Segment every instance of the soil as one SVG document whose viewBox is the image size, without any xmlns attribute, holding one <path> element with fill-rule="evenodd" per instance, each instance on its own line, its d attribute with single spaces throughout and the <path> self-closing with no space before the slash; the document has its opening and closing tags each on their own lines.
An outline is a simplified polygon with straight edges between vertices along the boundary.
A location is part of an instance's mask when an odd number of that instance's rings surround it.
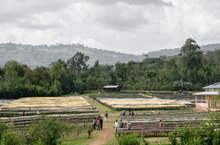
<svg viewBox="0 0 220 145">
<path fill-rule="evenodd" d="M 89 143 L 89 145 L 100 145 L 105 144 L 111 142 L 115 139 L 114 134 L 114 126 L 115 118 L 117 118 L 119 114 L 115 114 L 109 113 L 109 115 L 108 122 L 106 122 L 103 120 L 104 121 L 103 124 L 104 125 L 102 130 L 100 130 L 96 132 L 93 134 L 91 134 L 97 137 L 95 141 L 94 139 L 94 141 Z M 103 118 L 105 117 L 103 116 L 102 116 Z"/>
</svg>

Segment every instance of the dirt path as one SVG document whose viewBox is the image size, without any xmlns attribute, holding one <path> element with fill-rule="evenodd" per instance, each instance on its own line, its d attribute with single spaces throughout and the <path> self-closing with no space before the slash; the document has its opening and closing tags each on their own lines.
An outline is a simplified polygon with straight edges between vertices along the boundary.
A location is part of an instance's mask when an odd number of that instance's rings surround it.
<svg viewBox="0 0 220 145">
<path fill-rule="evenodd" d="M 110 114 L 109 112 L 109 120 L 108 122 L 104 122 L 103 125 L 104 125 L 102 130 L 95 132 L 97 133 L 91 134 L 97 137 L 97 139 L 92 142 L 88 143 L 91 145 L 100 145 L 108 143 L 114 140 L 114 137 L 115 139 L 113 132 L 114 134 L 114 127 L 115 117 L 119 116 L 116 114 Z"/>
<path fill-rule="evenodd" d="M 92 133 L 92 136 L 96 136 L 96 139 L 90 142 L 87 142 L 87 144 L 92 145 L 102 145 L 111 142 L 115 139 L 114 134 L 114 123 L 117 118 L 118 121 L 119 117 L 119 112 L 115 111 L 113 111 L 109 108 L 106 108 L 108 107 L 102 105 L 96 101 L 92 101 L 94 100 L 88 97 L 85 97 L 89 103 L 93 104 L 99 111 L 100 112 L 104 122 L 103 123 L 103 129 Z M 107 111 L 108 111 L 108 122 L 105 122 L 104 119 L 104 112 Z"/>
</svg>

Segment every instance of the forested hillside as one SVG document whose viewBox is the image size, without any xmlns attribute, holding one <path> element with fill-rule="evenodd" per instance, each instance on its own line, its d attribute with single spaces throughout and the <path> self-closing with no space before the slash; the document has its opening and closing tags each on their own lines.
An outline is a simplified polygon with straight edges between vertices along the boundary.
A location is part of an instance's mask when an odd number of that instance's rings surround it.
<svg viewBox="0 0 220 145">
<path fill-rule="evenodd" d="M 171 56 L 178 55 L 181 50 L 181 48 L 177 48 L 173 49 L 164 49 L 156 51 L 152 51 L 146 54 L 150 57 L 153 58 L 159 58 L 161 56 L 168 56 L 166 57 Z M 214 51 L 216 49 L 220 50 L 220 44 L 207 44 L 209 45 L 204 45 L 200 46 L 200 50 L 203 51 L 204 55 L 205 54 L 210 51 Z"/>
<path fill-rule="evenodd" d="M 25 64 L 32 68 L 34 68 L 37 66 L 42 66 L 47 67 L 50 63 L 58 60 L 59 59 L 65 60 L 65 61 L 71 57 L 79 51 L 90 57 L 90 58 L 87 63 L 91 66 L 95 63 L 96 60 L 100 60 L 100 64 L 107 64 L 114 65 L 117 61 L 121 62 L 136 61 L 142 61 L 145 57 L 142 55 L 135 55 L 116 52 L 97 49 L 93 48 L 85 47 L 84 45 L 80 44 L 73 44 L 69 45 L 61 44 L 46 46 L 48 45 L 35 45 L 37 46 L 29 45 L 15 44 L 11 43 L 7 43 L 5 44 L 0 44 L 0 66 L 4 66 L 4 65 L 7 61 L 14 60 L 20 63 L 21 64 Z"/>
<path fill-rule="evenodd" d="M 0 94 L 1 98 L 16 98 L 28 96 L 50 96 L 66 94 L 73 92 L 82 93 L 87 90 L 101 90 L 104 85 L 121 85 L 124 90 L 180 90 L 201 90 L 202 87 L 220 81 L 220 50 L 215 50 L 204 55 L 199 46 L 193 39 L 189 38 L 182 47 L 178 55 L 167 58 L 146 58 L 141 62 L 130 61 L 127 63 L 117 63 L 114 65 L 101 65 L 98 60 L 90 67 L 88 67 L 89 56 L 85 55 L 84 53 L 78 52 L 66 61 L 62 60 L 53 61 L 48 67 L 43 67 L 43 66 L 32 69 L 26 65 L 13 61 L 8 61 L 0 70 Z"/>
</svg>

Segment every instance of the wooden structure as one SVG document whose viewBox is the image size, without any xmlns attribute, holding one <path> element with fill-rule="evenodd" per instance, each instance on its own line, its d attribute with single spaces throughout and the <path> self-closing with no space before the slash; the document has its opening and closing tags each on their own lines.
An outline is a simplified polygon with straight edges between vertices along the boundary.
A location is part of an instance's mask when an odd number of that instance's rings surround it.
<svg viewBox="0 0 220 145">
<path fill-rule="evenodd" d="M 105 92 L 110 92 L 121 91 L 121 87 L 118 85 L 113 85 L 109 86 L 104 86 L 103 88 Z"/>
<path fill-rule="evenodd" d="M 206 90 L 203 92 L 194 93 L 193 95 L 195 96 L 195 104 L 197 109 L 203 109 L 207 110 L 208 108 L 213 111 L 218 110 L 216 109 L 220 109 L 220 82 L 213 84 L 202 88 Z"/>
</svg>

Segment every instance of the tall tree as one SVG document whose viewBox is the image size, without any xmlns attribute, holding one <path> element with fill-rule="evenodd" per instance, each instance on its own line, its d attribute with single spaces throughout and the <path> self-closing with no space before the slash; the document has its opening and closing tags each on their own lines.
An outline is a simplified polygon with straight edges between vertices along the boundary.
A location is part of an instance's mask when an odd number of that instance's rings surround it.
<svg viewBox="0 0 220 145">
<path fill-rule="evenodd" d="M 77 52 L 73 57 L 67 60 L 67 64 L 68 64 L 73 74 L 78 74 L 76 75 L 80 77 L 80 73 L 83 71 L 87 70 L 89 66 L 88 64 L 87 66 L 86 62 L 89 60 L 89 56 L 87 56 L 83 53 L 81 52 Z"/>
<path fill-rule="evenodd" d="M 187 81 L 193 83 L 195 83 L 199 81 L 199 78 L 197 74 L 197 70 L 198 70 L 204 66 L 202 65 L 203 59 L 203 52 L 199 50 L 200 48 L 196 41 L 191 38 L 188 38 L 183 46 L 182 45 L 181 51 L 182 61 L 181 74 L 183 81 Z"/>
</svg>

